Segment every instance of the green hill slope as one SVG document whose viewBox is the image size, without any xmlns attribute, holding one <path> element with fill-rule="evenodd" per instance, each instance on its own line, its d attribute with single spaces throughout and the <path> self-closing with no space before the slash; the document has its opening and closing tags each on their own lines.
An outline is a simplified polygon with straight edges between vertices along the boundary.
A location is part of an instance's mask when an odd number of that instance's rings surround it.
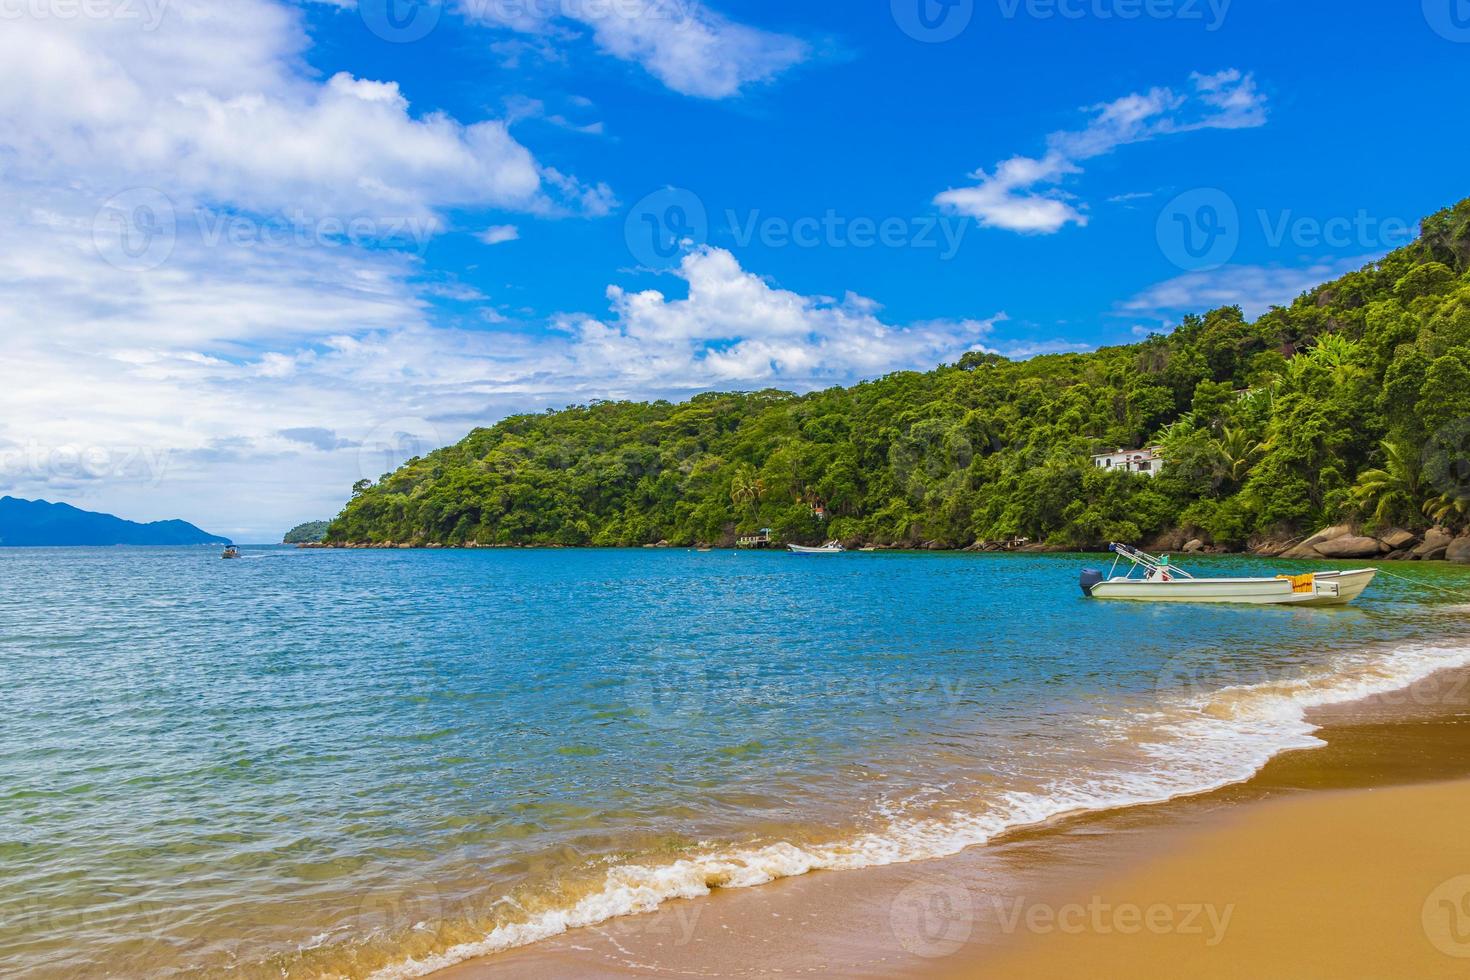
<svg viewBox="0 0 1470 980">
<path fill-rule="evenodd" d="M 283 544 L 295 544 L 314 543 L 322 541 L 326 534 L 330 525 L 329 521 L 314 521 L 300 524 L 287 531 L 283 537 Z"/>
<path fill-rule="evenodd" d="M 1236 547 L 1253 538 L 1286 537 L 1342 518 L 1423 526 L 1430 518 L 1463 527 L 1470 491 L 1464 448 L 1470 438 L 1470 200 L 1425 219 L 1418 241 L 1250 322 L 1233 306 L 1186 318 L 1175 332 L 1130 345 L 1015 362 L 975 352 L 956 364 L 797 397 L 780 391 L 699 395 L 684 403 L 597 403 L 544 414 L 511 417 L 359 488 L 328 531 L 328 542 L 628 545 L 729 541 L 738 531 L 770 526 L 788 541 L 838 537 L 876 543 L 958 545 L 1017 536 L 1073 547 L 1143 539 L 1178 528 Z M 1147 442 L 1163 445 L 1167 468 L 1154 478 L 1095 469 L 1088 454 Z"/>
</svg>

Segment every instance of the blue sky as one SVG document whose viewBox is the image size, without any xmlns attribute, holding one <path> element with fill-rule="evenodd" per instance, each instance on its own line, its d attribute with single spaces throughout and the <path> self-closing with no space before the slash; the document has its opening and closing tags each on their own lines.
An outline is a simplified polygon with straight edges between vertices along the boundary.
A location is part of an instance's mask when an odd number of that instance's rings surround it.
<svg viewBox="0 0 1470 980">
<path fill-rule="evenodd" d="M 711 388 L 812 388 L 936 364 L 979 346 L 1018 357 L 1129 341 L 1225 302 L 1257 312 L 1405 242 L 1418 218 L 1470 193 L 1462 175 L 1470 137 L 1458 107 L 1470 54 L 1470 10 L 1459 0 L 1381 6 L 1254 0 L 914 0 L 834 5 L 672 0 L 329 0 L 110 0 L 83 13 L 66 0 L 37 0 L 8 14 L 0 40 L 0 195 L 15 221 L 1 233 L 0 493 L 60 499 L 142 520 L 178 516 L 243 540 L 267 540 L 297 521 L 333 515 L 351 483 L 507 414 L 605 397 L 680 397 Z"/>
</svg>

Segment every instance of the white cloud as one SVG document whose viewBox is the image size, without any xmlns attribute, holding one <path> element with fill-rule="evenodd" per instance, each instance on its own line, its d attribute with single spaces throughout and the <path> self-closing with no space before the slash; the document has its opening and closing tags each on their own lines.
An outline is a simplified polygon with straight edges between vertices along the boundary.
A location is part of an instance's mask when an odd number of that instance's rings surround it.
<svg viewBox="0 0 1470 980">
<path fill-rule="evenodd" d="M 494 225 L 475 235 L 481 242 L 487 245 L 495 245 L 519 240 L 520 235 L 517 227 L 513 225 Z"/>
<path fill-rule="evenodd" d="M 464 124 L 442 113 L 415 114 L 397 84 L 339 73 L 322 82 L 304 73 L 301 59 L 307 44 L 296 11 L 268 0 L 242 0 L 224 5 L 200 0 L 173 0 L 153 31 L 126 19 L 9 18 L 0 37 L 0 144 L 8 149 L 11 174 L 38 179 L 61 171 L 111 192 L 138 185 L 165 188 L 176 200 L 220 202 L 236 209 L 430 221 L 445 207 L 490 206 L 535 211 L 555 209 L 564 190 L 577 197 L 586 189 L 559 173 L 549 195 L 540 166 L 498 119 Z"/>
<path fill-rule="evenodd" d="M 1214 270 L 1188 273 L 1156 284 L 1118 304 L 1114 312 L 1120 316 L 1145 319 L 1161 326 L 1176 326 L 1180 316 L 1187 313 L 1201 314 L 1222 306 L 1239 305 L 1247 317 L 1255 318 L 1276 305 L 1287 305 L 1298 296 L 1317 286 L 1363 266 L 1379 257 L 1375 255 L 1343 259 L 1320 260 L 1298 267 L 1251 265 L 1228 265 Z M 1157 328 L 1138 325 L 1132 332 L 1143 335 Z"/>
<path fill-rule="evenodd" d="M 460 8 L 470 19 L 533 35 L 548 35 L 573 24 L 590 30 L 593 42 L 604 52 L 619 59 L 637 63 L 667 87 L 685 95 L 713 99 L 734 97 L 753 84 L 769 81 L 810 56 L 809 45 L 796 37 L 765 31 L 730 20 L 696 0 L 631 0 L 609 3 L 566 2 L 558 4 L 506 3 L 495 0 L 461 0 Z"/>
<path fill-rule="evenodd" d="M 742 269 L 731 252 L 706 246 L 684 257 L 677 274 L 688 286 L 687 298 L 672 300 L 656 289 L 630 293 L 615 285 L 608 290 L 613 316 L 607 320 L 584 316 L 563 317 L 559 325 L 572 338 L 567 347 L 568 370 L 573 377 L 606 378 L 604 383 L 626 392 L 772 384 L 802 388 L 816 387 L 907 368 L 926 368 L 978 346 L 1002 315 L 987 320 L 939 321 L 898 327 L 879 320 L 877 303 L 849 292 L 842 300 L 805 296 L 772 286 L 762 278 Z"/>
<path fill-rule="evenodd" d="M 540 120 L 562 129 L 577 133 L 589 135 L 602 135 L 605 130 L 604 122 L 598 121 L 581 123 L 575 122 L 562 113 L 548 111 L 547 107 L 542 100 L 517 95 L 505 99 L 507 124 L 513 124 L 528 120 Z M 591 108 L 593 103 L 584 97 L 573 96 L 567 100 L 578 109 L 583 110 Z"/>
<path fill-rule="evenodd" d="M 1047 137 L 1047 152 L 1040 158 L 1017 156 L 998 163 L 991 173 L 980 169 L 969 175 L 979 183 L 942 192 L 935 199 L 935 203 L 978 220 L 984 225 L 1022 233 L 1052 234 L 1069 224 L 1084 226 L 1089 222 L 1083 207 L 1074 204 L 1074 197 L 1059 187 L 1063 179 L 1082 172 L 1081 163 L 1111 153 L 1120 146 L 1201 129 L 1238 129 L 1264 125 L 1266 115 L 1265 98 L 1257 91 L 1253 76 L 1229 69 L 1212 75 L 1191 74 L 1192 93 L 1179 94 L 1168 88 L 1156 88 L 1088 108 L 1092 116 L 1081 130 L 1054 132 Z"/>
<path fill-rule="evenodd" d="M 333 516 L 356 479 L 377 477 L 396 462 L 374 448 L 409 431 L 417 452 L 455 441 L 471 428 L 509 414 L 604 397 L 682 397 L 701 390 L 772 385 L 802 390 L 948 361 L 986 342 L 998 320 L 895 324 L 883 321 L 876 302 L 853 294 L 837 300 L 785 291 L 747 271 L 726 251 L 705 248 L 687 256 L 677 273 L 687 295 L 610 288 L 607 315 L 564 315 L 550 332 L 523 322 L 504 323 L 485 295 L 451 282 L 419 283 L 420 267 L 411 255 L 343 244 L 279 247 L 210 239 L 184 219 L 168 262 L 142 273 L 115 268 L 94 249 L 91 205 L 66 190 L 0 186 L 0 208 L 17 219 L 0 227 L 0 335 L 6 338 L 0 369 L 0 490 L 21 496 L 55 498 L 141 520 L 178 516 L 242 540 L 264 540 L 301 520 Z M 420 295 L 483 304 L 480 326 L 440 327 Z"/>
<path fill-rule="evenodd" d="M 302 519 L 332 515 L 363 465 L 350 447 L 407 419 L 480 416 L 494 409 L 476 374 L 484 364 L 520 364 L 515 358 L 462 356 L 488 343 L 431 326 L 430 298 L 486 304 L 485 320 L 499 316 L 475 288 L 424 273 L 421 250 L 455 209 L 491 208 L 541 214 L 604 213 L 617 203 L 609 187 L 541 166 L 499 119 L 462 122 L 443 113 L 416 111 L 396 82 L 339 73 L 323 79 L 312 73 L 299 9 L 269 0 L 171 0 L 127 5 L 115 17 L 11 17 L 0 32 L 0 272 L 0 488 L 20 495 L 59 498 L 141 519 L 182 516 L 217 532 L 258 539 Z M 161 13 L 147 19 L 122 16 L 129 9 Z M 451 424 L 434 443 L 460 436 Z"/>
</svg>

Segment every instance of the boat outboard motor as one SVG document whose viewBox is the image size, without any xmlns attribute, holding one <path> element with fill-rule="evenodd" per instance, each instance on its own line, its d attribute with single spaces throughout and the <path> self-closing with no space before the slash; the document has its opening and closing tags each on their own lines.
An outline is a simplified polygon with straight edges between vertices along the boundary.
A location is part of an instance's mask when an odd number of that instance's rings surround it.
<svg viewBox="0 0 1470 980">
<path fill-rule="evenodd" d="M 1088 569 L 1082 570 L 1080 580 L 1080 585 L 1084 595 L 1091 597 L 1093 587 L 1101 583 L 1104 579 L 1103 575 L 1098 569 Z"/>
</svg>

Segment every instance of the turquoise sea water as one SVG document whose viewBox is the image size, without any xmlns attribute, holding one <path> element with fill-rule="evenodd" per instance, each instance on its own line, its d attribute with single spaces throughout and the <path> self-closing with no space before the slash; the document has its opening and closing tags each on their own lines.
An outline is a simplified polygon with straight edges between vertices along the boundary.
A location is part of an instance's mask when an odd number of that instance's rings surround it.
<svg viewBox="0 0 1470 980">
<path fill-rule="evenodd" d="M 822 557 L 691 551 L 259 551 L 226 563 L 211 549 L 0 549 L 0 973 L 45 976 L 235 972 L 244 976 L 407 975 L 721 886 L 746 886 L 815 868 L 850 868 L 939 856 L 1055 813 L 1154 800 L 1245 778 L 1275 751 L 1312 742 L 1305 706 L 1395 688 L 1436 668 L 1470 661 L 1465 619 L 1470 569 L 1395 564 L 1353 608 L 1315 610 L 1110 603 L 1082 599 L 1076 575 L 1100 557 L 877 553 Z M 1311 565 L 1218 558 L 1201 563 L 1222 574 L 1305 569 Z"/>
</svg>

